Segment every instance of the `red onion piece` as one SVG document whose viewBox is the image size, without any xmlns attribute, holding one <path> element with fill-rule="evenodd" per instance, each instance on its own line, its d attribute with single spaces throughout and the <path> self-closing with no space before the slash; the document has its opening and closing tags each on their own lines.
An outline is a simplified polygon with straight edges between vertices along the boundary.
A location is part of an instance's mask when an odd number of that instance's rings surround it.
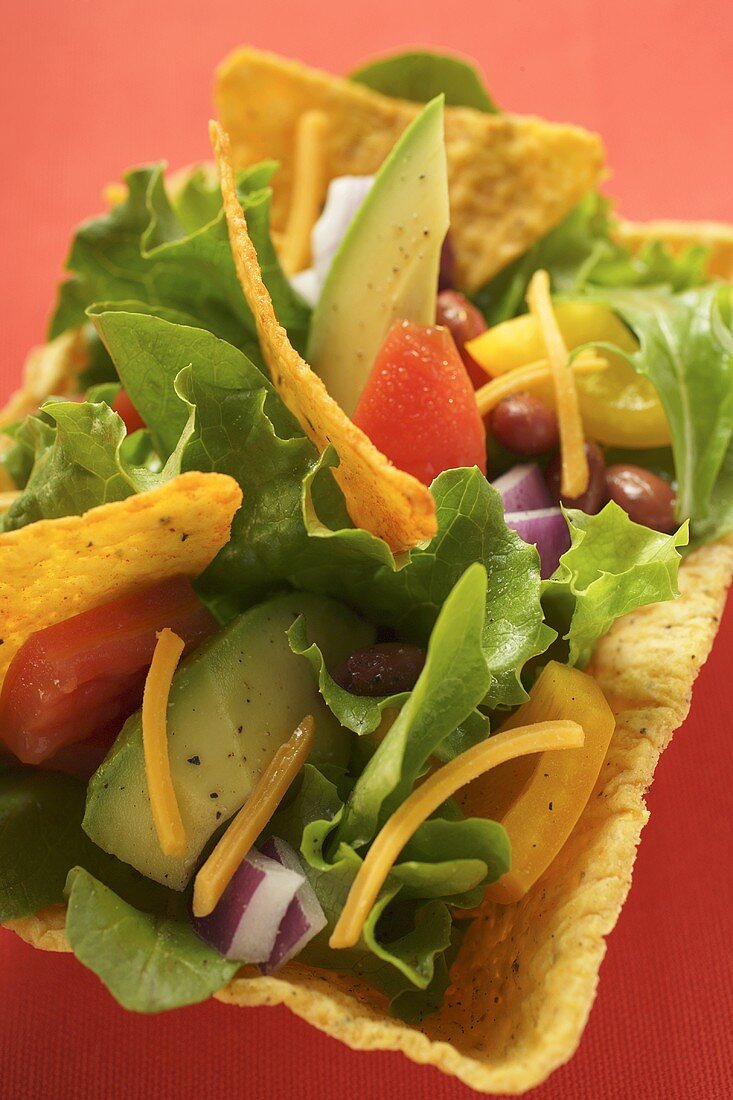
<svg viewBox="0 0 733 1100">
<path fill-rule="evenodd" d="M 313 889 L 306 880 L 298 890 L 282 920 L 272 952 L 266 962 L 259 967 L 263 974 L 270 974 L 290 960 L 320 931 L 326 926 L 327 920 Z M 302 866 L 296 852 L 285 841 L 272 836 L 262 847 L 262 852 L 272 859 L 276 860 L 291 871 L 302 872 Z"/>
<path fill-rule="evenodd" d="M 570 537 L 567 524 L 560 508 L 553 507 L 536 510 L 514 512 L 505 515 L 506 525 L 512 529 L 526 542 L 534 544 L 537 548 L 540 556 L 541 576 L 544 580 L 553 574 L 558 565 L 560 556 L 570 548 Z"/>
<path fill-rule="evenodd" d="M 268 961 L 273 951 L 281 923 L 298 891 L 306 881 L 302 873 L 252 849 L 239 867 L 210 916 L 193 919 L 194 929 L 200 937 L 227 958 L 245 963 L 263 963 Z"/>
<path fill-rule="evenodd" d="M 312 307 L 316 305 L 334 257 L 356 214 L 374 182 L 374 176 L 344 176 L 333 179 L 329 185 L 325 205 L 320 217 L 313 228 L 311 240 L 312 252 L 312 267 L 298 273 L 291 278 L 292 285 Z"/>
<path fill-rule="evenodd" d="M 500 493 L 506 513 L 527 512 L 550 508 L 554 504 L 541 469 L 536 463 L 518 464 L 492 482 L 494 488 Z"/>
</svg>

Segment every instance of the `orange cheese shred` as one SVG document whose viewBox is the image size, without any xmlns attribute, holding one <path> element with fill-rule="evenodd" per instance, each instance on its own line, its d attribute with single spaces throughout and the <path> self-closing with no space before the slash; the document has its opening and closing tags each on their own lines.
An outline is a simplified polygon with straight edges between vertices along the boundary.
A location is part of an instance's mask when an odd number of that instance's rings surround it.
<svg viewBox="0 0 733 1100">
<path fill-rule="evenodd" d="M 301 115 L 297 128 L 294 160 L 292 200 L 280 253 L 281 265 L 288 276 L 307 268 L 311 257 L 311 232 L 320 212 L 326 185 L 325 158 L 325 145 L 328 129 L 328 122 L 324 111 L 310 110 Z"/>
<path fill-rule="evenodd" d="M 146 778 L 153 820 L 162 852 L 167 855 L 181 855 L 185 852 L 186 838 L 171 776 L 167 735 L 167 710 L 172 680 L 185 646 L 184 641 L 167 627 L 157 633 L 156 646 L 145 683 L 142 708 L 142 733 Z"/>
<path fill-rule="evenodd" d="M 308 757 L 313 743 L 315 724 L 312 716 L 306 716 L 289 739 L 277 751 L 250 796 L 235 817 L 198 873 L 194 882 L 193 911 L 195 917 L 205 917 L 213 911 L 237 869 L 250 850 L 259 835 L 268 823 Z"/>
<path fill-rule="evenodd" d="M 413 791 L 378 833 L 352 884 L 344 907 L 329 941 L 330 947 L 336 949 L 352 947 L 358 942 L 368 915 L 400 852 L 421 824 L 448 798 L 461 788 L 492 768 L 518 757 L 552 749 L 581 748 L 584 742 L 583 728 L 574 721 L 556 720 L 535 723 L 504 731 L 469 749 L 435 772 Z"/>
<path fill-rule="evenodd" d="M 584 433 L 578 397 L 573 372 L 569 364 L 569 353 L 553 310 L 550 294 L 550 282 L 548 272 L 538 269 L 531 279 L 527 293 L 527 304 L 541 331 L 551 367 L 559 429 L 562 467 L 561 476 L 561 491 L 563 496 L 576 499 L 587 490 L 589 481 L 589 469 L 584 444 Z"/>
<path fill-rule="evenodd" d="M 547 359 L 540 359 L 499 375 L 479 388 L 475 394 L 478 409 L 481 416 L 485 416 L 509 395 L 519 392 L 534 385 L 552 380 L 551 366 Z M 596 372 L 607 368 L 608 364 L 606 359 L 588 352 L 582 352 L 571 364 L 573 370 L 582 374 Z"/>
</svg>

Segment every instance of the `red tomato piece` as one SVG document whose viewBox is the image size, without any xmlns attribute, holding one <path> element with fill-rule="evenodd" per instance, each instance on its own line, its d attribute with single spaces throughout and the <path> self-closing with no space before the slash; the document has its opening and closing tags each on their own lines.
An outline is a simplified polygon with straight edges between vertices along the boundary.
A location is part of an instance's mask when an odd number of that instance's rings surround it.
<svg viewBox="0 0 733 1100">
<path fill-rule="evenodd" d="M 113 409 L 121 418 L 125 424 L 128 435 L 138 430 L 147 427 L 145 423 L 132 402 L 126 390 L 121 387 L 113 403 Z"/>
<path fill-rule="evenodd" d="M 485 429 L 476 405 L 473 387 L 449 331 L 441 327 L 425 327 L 397 320 L 388 333 L 365 385 L 353 419 L 372 441 L 397 467 L 410 473 L 428 486 L 440 472 L 453 468 L 476 465 L 486 474 L 486 448 Z"/>
<path fill-rule="evenodd" d="M 32 634 L 14 656 L 7 671 L 0 696 L 0 739 L 23 763 L 38 764 L 57 754 L 63 748 L 91 737 L 111 743 L 127 717 L 141 705 L 145 677 L 156 645 L 156 632 L 168 626 L 185 640 L 187 652 L 218 628 L 215 620 L 203 605 L 186 577 L 174 577 L 137 593 L 117 599 Z"/>
</svg>

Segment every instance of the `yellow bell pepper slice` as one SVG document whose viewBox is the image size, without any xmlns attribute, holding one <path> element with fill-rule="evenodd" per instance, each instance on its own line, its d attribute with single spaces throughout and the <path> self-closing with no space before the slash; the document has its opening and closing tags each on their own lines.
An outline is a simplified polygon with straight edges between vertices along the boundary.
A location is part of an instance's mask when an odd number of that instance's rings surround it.
<svg viewBox="0 0 733 1100">
<path fill-rule="evenodd" d="M 486 891 L 486 896 L 496 902 L 508 904 L 522 897 L 550 865 L 571 833 L 590 797 L 599 775 L 615 726 L 615 717 L 599 686 L 590 676 L 573 668 L 551 661 L 541 673 L 530 693 L 530 699 L 501 727 L 506 730 L 533 723 L 566 719 L 579 723 L 586 733 L 583 748 L 560 751 L 553 750 L 502 764 L 470 785 L 463 800 L 463 810 L 469 816 L 487 817 L 502 823 L 510 839 L 512 851 L 512 869 Z"/>
<path fill-rule="evenodd" d="M 606 445 L 624 447 L 655 447 L 670 443 L 669 427 L 664 411 L 654 388 L 649 380 L 636 372 L 623 356 L 610 353 L 604 349 L 600 352 L 609 362 L 608 370 L 575 378 L 584 427 L 588 436 Z M 545 353 L 541 331 L 534 317 L 528 314 L 500 323 L 465 345 L 468 352 L 492 377 L 504 374 L 541 358 Z M 565 342 L 569 349 L 594 341 L 610 342 L 629 354 L 639 350 L 637 340 L 616 314 L 600 303 L 579 300 L 555 303 L 555 314 Z M 548 383 L 527 387 L 548 404 L 554 404 L 553 389 Z"/>
</svg>

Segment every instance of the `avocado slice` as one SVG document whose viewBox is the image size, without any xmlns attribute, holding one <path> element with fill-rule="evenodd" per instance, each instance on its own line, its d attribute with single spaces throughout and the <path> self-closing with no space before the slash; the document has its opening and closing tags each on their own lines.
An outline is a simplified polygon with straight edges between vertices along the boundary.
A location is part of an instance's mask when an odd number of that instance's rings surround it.
<svg viewBox="0 0 733 1100">
<path fill-rule="evenodd" d="M 306 618 L 309 639 L 321 646 L 328 665 L 336 664 L 375 639 L 375 628 L 338 602 L 316 595 L 297 592 L 276 597 L 247 611 L 193 653 L 179 668 L 172 683 L 168 711 L 168 741 L 172 778 L 185 829 L 187 846 L 183 856 L 169 857 L 162 853 L 152 819 L 145 772 L 140 711 L 129 718 L 107 757 L 89 783 L 83 828 L 95 843 L 154 880 L 179 891 L 185 887 L 209 838 L 245 801 L 275 753 L 307 713 L 315 717 L 316 733 L 312 762 L 346 765 L 354 736 L 342 728 L 320 696 L 309 662 L 291 652 L 285 633 L 300 614 Z"/>
<path fill-rule="evenodd" d="M 434 98 L 404 132 L 378 172 L 376 179 L 337 251 L 312 318 L 307 351 L 308 362 L 322 378 L 329 392 L 348 415 L 352 415 L 378 352 L 392 323 L 399 318 L 426 325 L 434 323 L 441 248 L 449 225 L 448 183 L 443 128 L 443 96 Z"/>
</svg>

